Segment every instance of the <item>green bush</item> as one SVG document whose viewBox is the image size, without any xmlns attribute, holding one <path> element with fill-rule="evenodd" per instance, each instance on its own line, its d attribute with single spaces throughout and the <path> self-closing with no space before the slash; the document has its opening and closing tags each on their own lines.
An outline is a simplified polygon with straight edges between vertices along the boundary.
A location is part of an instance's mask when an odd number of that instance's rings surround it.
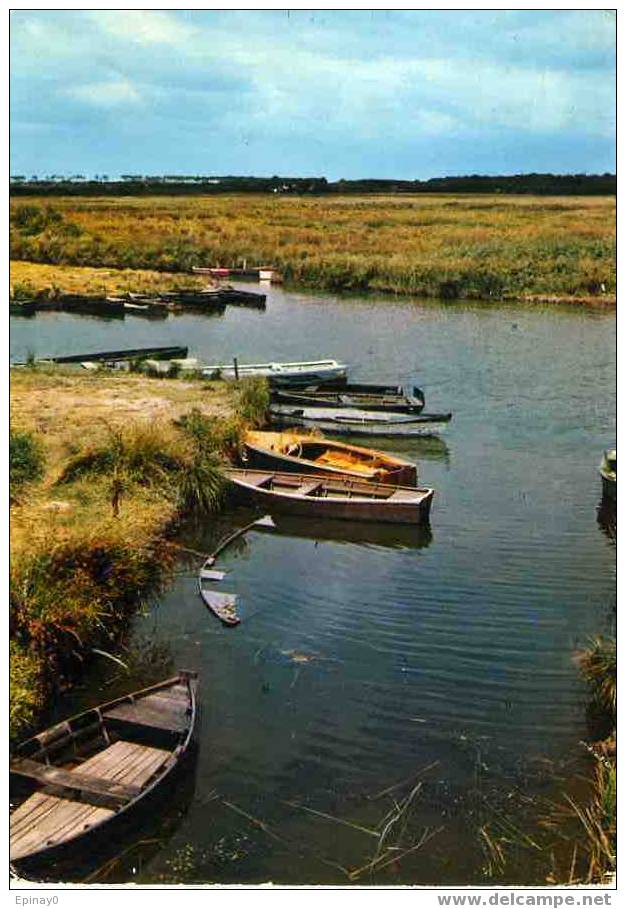
<svg viewBox="0 0 626 909">
<path fill-rule="evenodd" d="M 26 485 L 39 479 L 43 476 L 45 465 L 45 455 L 43 447 L 40 441 L 33 433 L 26 431 L 17 431 L 11 430 L 9 444 L 10 476 L 10 494 L 12 499 L 20 493 Z"/>
</svg>

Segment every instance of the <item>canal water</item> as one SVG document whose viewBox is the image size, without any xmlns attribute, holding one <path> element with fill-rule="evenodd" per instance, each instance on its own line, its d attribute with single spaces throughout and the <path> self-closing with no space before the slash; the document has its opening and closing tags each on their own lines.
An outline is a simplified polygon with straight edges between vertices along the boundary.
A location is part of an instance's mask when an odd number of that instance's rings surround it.
<svg viewBox="0 0 626 909">
<path fill-rule="evenodd" d="M 174 666 L 199 670 L 203 713 L 197 762 L 184 790 L 158 819 L 93 879 L 104 882 L 349 883 L 348 875 L 385 853 L 384 868 L 352 877 L 359 884 L 544 883 L 545 860 L 531 844 L 539 815 L 585 768 L 587 693 L 572 656 L 593 634 L 613 632 L 615 616 L 615 552 L 613 535 L 599 510 L 601 453 L 615 442 L 615 313 L 553 306 L 488 305 L 312 295 L 271 288 L 266 312 L 230 307 L 221 317 L 171 316 L 166 322 L 111 321 L 51 313 L 12 321 L 12 359 L 180 342 L 204 362 L 291 360 L 335 357 L 349 363 L 354 380 L 417 384 L 425 391 L 428 410 L 453 411 L 453 420 L 441 438 L 385 444 L 419 464 L 420 482 L 436 489 L 430 528 L 422 530 L 281 519 L 274 530 L 253 531 L 225 553 L 219 565 L 228 572 L 222 588 L 238 594 L 242 621 L 236 628 L 223 628 L 197 597 L 196 574 L 201 558 L 182 561 L 170 587 L 155 606 L 135 618 L 121 653 L 131 673 L 103 659 L 61 708 L 66 713 L 157 679 Z M 250 520 L 250 513 L 240 510 L 221 516 L 217 524 L 182 528 L 182 543 L 207 552 L 225 532 Z M 413 791 L 412 801 L 380 845 L 377 834 Z M 488 843 L 501 839 L 507 865 L 501 869 Z"/>
</svg>

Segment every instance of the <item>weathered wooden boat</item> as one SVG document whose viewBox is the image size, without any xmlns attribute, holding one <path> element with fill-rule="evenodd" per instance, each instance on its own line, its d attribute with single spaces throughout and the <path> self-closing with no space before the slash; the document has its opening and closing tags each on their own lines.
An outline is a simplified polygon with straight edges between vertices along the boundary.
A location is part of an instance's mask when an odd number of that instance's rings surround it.
<svg viewBox="0 0 626 909">
<path fill-rule="evenodd" d="M 34 315 L 37 310 L 37 301 L 31 300 L 9 300 L 9 314 L 14 316 L 29 317 Z"/>
<path fill-rule="evenodd" d="M 191 271 L 196 274 L 200 274 L 209 275 L 216 279 L 231 278 L 238 278 L 264 280 L 272 279 L 264 276 L 268 275 L 274 276 L 278 273 L 272 266 L 240 267 L 197 267 L 193 266 Z"/>
<path fill-rule="evenodd" d="M 434 491 L 425 487 L 414 488 L 367 482 L 347 477 L 335 477 L 233 468 L 224 468 L 224 474 L 238 492 L 270 513 L 274 511 L 319 518 L 371 521 L 387 523 L 414 524 L 424 523 L 428 520 Z"/>
<path fill-rule="evenodd" d="M 10 763 L 11 801 L 15 806 L 10 817 L 10 861 L 21 874 L 72 857 L 78 850 L 97 848 L 98 843 L 109 841 L 137 819 L 138 815 L 151 807 L 184 766 L 192 751 L 197 715 L 197 673 L 180 671 L 175 677 L 94 708 L 56 725 L 19 745 Z"/>
<path fill-rule="evenodd" d="M 413 395 L 405 395 L 401 388 L 391 387 L 391 392 L 373 393 L 352 390 L 360 386 L 347 385 L 343 388 L 329 388 L 325 390 L 313 389 L 285 390 L 276 388 L 272 393 L 273 403 L 296 405 L 302 407 L 353 408 L 370 411 L 387 411 L 399 413 L 420 413 L 426 404 L 423 392 L 415 386 Z"/>
<path fill-rule="evenodd" d="M 311 386 L 311 390 L 320 391 L 340 391 L 351 394 L 366 394 L 404 397 L 406 393 L 402 385 L 385 384 L 377 383 L 348 383 L 347 380 L 339 379 L 334 379 L 318 383 L 315 387 Z M 417 386 L 413 386 L 412 392 L 408 393 L 416 397 L 420 397 L 424 393 Z"/>
<path fill-rule="evenodd" d="M 111 300 L 104 296 L 90 296 L 78 294 L 63 293 L 52 302 L 57 309 L 74 313 L 92 315 L 111 318 L 124 317 L 125 313 L 125 306 L 123 300 Z"/>
<path fill-rule="evenodd" d="M 213 293 L 219 295 L 220 299 L 228 305 L 241 305 L 264 309 L 266 305 L 266 294 L 256 293 L 230 287 L 221 287 L 214 291 L 207 291 L 208 294 Z"/>
<path fill-rule="evenodd" d="M 388 412 L 372 412 L 354 409 L 302 408 L 273 404 L 269 408 L 269 415 L 272 424 L 281 427 L 297 427 L 314 428 L 331 435 L 392 437 L 421 436 L 435 435 L 442 431 L 451 418 L 451 414 L 412 414 Z"/>
<path fill-rule="evenodd" d="M 165 359 L 186 358 L 188 353 L 188 346 L 162 346 L 133 349 L 99 352 L 87 354 L 76 354 L 46 358 L 48 362 L 63 363 L 80 363 L 86 361 L 109 361 L 136 360 L 148 358 L 161 360 Z"/>
<path fill-rule="evenodd" d="M 295 432 L 276 432 L 248 431 L 245 436 L 243 457 L 246 465 L 254 468 L 287 471 L 311 474 L 338 475 L 357 477 L 364 480 L 394 485 L 417 486 L 417 469 L 414 463 L 384 452 Z"/>
<path fill-rule="evenodd" d="M 227 305 L 226 301 L 219 292 L 211 290 L 210 291 L 190 289 L 188 290 L 172 291 L 161 294 L 160 299 L 175 306 L 194 308 L 200 308 L 206 310 L 223 311 Z"/>
<path fill-rule="evenodd" d="M 153 300 L 140 303 L 124 301 L 124 305 L 125 313 L 128 315 L 153 319 L 166 319 L 169 315 L 169 307 L 160 301 Z"/>
<path fill-rule="evenodd" d="M 233 379 L 251 376 L 266 377 L 271 385 L 291 386 L 311 384 L 320 381 L 328 377 L 339 377 L 346 374 L 347 366 L 331 359 L 327 360 L 281 363 L 247 364 L 228 364 L 203 367 L 202 374 L 209 379 L 216 378 Z"/>
<path fill-rule="evenodd" d="M 271 516 L 267 515 L 261 518 L 257 518 L 248 524 L 235 530 L 226 536 L 218 545 L 211 555 L 206 558 L 198 574 L 198 587 L 199 593 L 206 606 L 227 626 L 235 626 L 241 622 L 236 610 L 237 598 L 235 594 L 214 590 L 206 587 L 205 583 L 212 583 L 221 582 L 225 576 L 224 572 L 213 567 L 217 558 L 229 545 L 249 531 L 256 527 L 274 528 L 274 523 Z"/>
<path fill-rule="evenodd" d="M 616 449 L 611 449 L 604 452 L 603 458 L 599 468 L 599 470 L 602 480 L 602 491 L 604 499 L 616 501 L 617 497 L 617 456 Z"/>
</svg>

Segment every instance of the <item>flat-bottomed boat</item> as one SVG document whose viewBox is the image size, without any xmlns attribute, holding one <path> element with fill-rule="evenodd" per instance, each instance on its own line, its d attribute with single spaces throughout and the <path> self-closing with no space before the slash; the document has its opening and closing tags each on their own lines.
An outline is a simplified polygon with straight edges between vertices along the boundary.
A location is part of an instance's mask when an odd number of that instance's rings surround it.
<svg viewBox="0 0 626 909">
<path fill-rule="evenodd" d="M 244 443 L 244 458 L 246 465 L 255 468 L 314 474 L 354 476 L 361 479 L 394 485 L 417 486 L 417 468 L 414 464 L 404 459 L 380 451 L 295 432 L 277 432 L 247 431 Z"/>
<path fill-rule="evenodd" d="M 296 515 L 347 520 L 377 521 L 385 523 L 418 524 L 427 522 L 434 493 L 432 489 L 424 487 L 413 488 L 366 482 L 346 477 L 334 477 L 232 468 L 224 468 L 225 476 L 235 488 L 253 502 L 270 513 L 274 510 Z"/>
<path fill-rule="evenodd" d="M 16 806 L 10 815 L 10 860 L 18 872 L 25 873 L 75 855 L 78 850 L 96 848 L 98 843 L 106 843 L 147 807 L 173 777 L 190 753 L 197 714 L 196 695 L 197 680 L 195 672 L 180 671 L 175 677 L 94 708 L 56 725 L 19 745 L 10 764 L 11 800 Z"/>
</svg>

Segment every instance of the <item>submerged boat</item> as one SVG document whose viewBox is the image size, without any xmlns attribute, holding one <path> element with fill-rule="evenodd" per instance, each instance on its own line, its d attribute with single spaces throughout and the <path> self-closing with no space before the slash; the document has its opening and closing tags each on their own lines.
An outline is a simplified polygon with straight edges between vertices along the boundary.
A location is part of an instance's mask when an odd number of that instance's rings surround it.
<svg viewBox="0 0 626 909">
<path fill-rule="evenodd" d="M 451 418 L 451 414 L 411 414 L 391 412 L 372 412 L 364 410 L 346 408 L 342 410 L 317 407 L 296 407 L 272 404 L 268 410 L 272 424 L 281 427 L 302 427 L 315 428 L 327 434 L 342 435 L 388 437 L 401 436 L 418 436 L 435 435 L 442 430 Z"/>
<path fill-rule="evenodd" d="M 346 477 L 334 477 L 232 468 L 225 468 L 224 475 L 237 490 L 266 511 L 283 511 L 290 514 L 322 518 L 369 521 L 377 521 L 385 523 L 416 524 L 428 521 L 434 490 L 424 487 L 413 488 L 368 482 Z"/>
<path fill-rule="evenodd" d="M 602 486 L 603 498 L 612 500 L 616 500 L 617 496 L 617 456 L 616 449 L 611 449 L 604 452 L 603 458 L 599 468 L 599 470 L 602 480 Z"/>
<path fill-rule="evenodd" d="M 202 374 L 207 378 L 216 378 L 233 379 L 254 376 L 266 377 L 272 385 L 308 385 L 329 378 L 338 378 L 345 377 L 347 370 L 347 366 L 332 359 L 327 360 L 281 363 L 247 364 L 228 364 L 203 367 Z"/>
<path fill-rule="evenodd" d="M 323 389 L 319 386 L 313 389 L 307 388 L 295 391 L 277 389 L 271 394 L 274 403 L 296 405 L 301 407 L 354 408 L 371 411 L 388 411 L 400 413 L 420 413 L 425 405 L 424 393 L 415 386 L 412 395 L 406 395 L 400 387 L 390 387 L 382 391 L 366 391 L 356 390 L 363 386 L 347 385 L 343 387 Z"/>
<path fill-rule="evenodd" d="M 244 458 L 247 466 L 264 469 L 303 472 L 311 474 L 346 475 L 393 485 L 417 486 L 417 469 L 415 464 L 384 452 L 293 432 L 277 432 L 247 431 L 244 444 Z"/>
<path fill-rule="evenodd" d="M 196 691 L 197 673 L 181 671 L 172 678 L 89 710 L 50 728 L 19 745 L 10 764 L 11 802 L 16 805 L 10 816 L 10 861 L 18 872 L 25 873 L 50 863 L 72 858 L 77 850 L 96 848 L 99 842 L 108 842 L 161 795 L 191 752 L 197 715 Z"/>
</svg>

